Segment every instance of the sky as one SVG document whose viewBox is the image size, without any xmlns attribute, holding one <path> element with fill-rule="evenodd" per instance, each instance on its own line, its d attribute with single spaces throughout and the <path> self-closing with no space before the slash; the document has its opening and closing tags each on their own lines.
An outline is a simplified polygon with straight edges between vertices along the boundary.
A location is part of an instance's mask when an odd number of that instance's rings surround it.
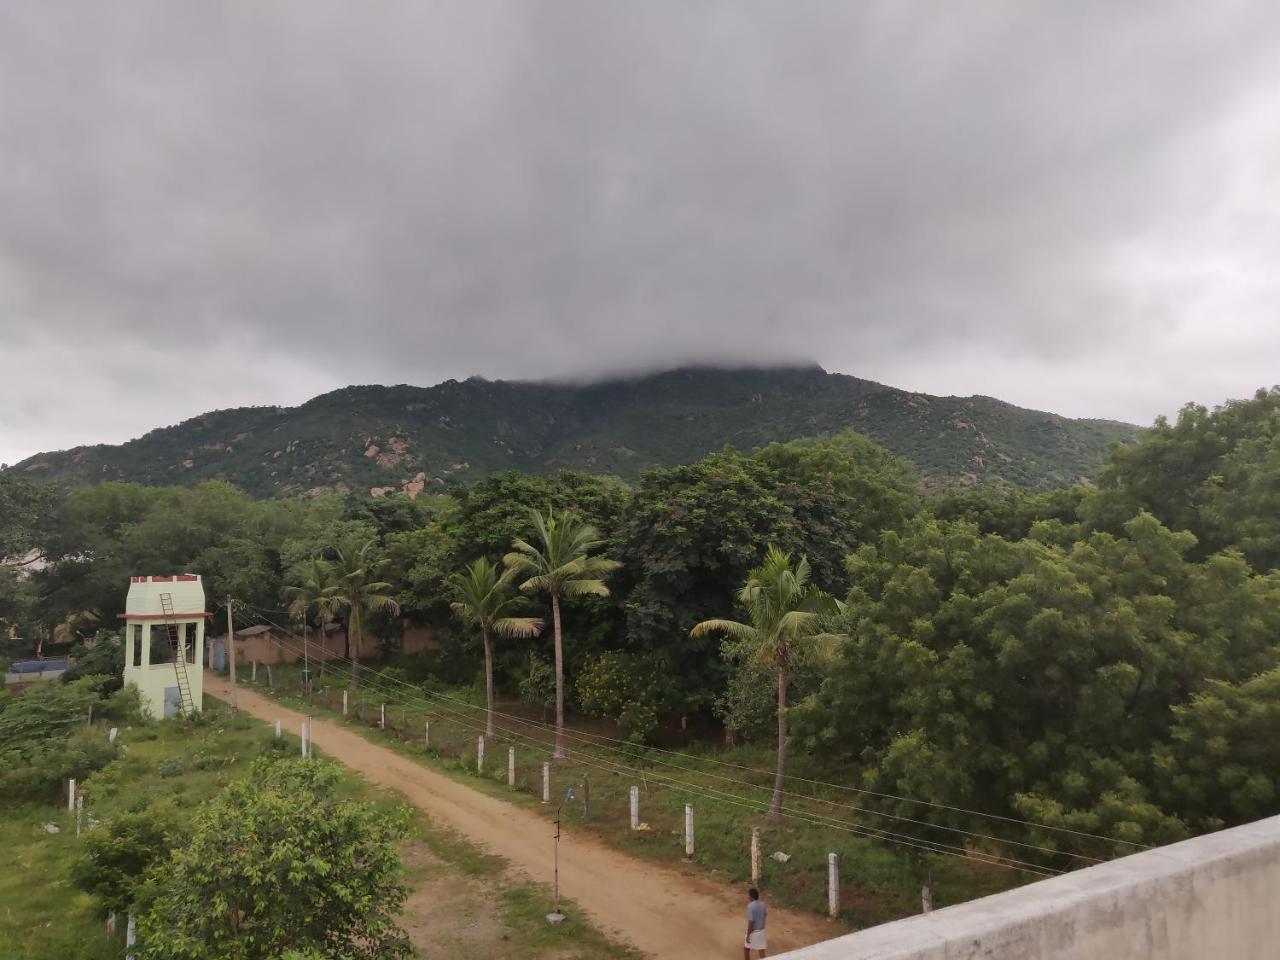
<svg viewBox="0 0 1280 960">
<path fill-rule="evenodd" d="M 592 379 L 689 363 L 817 362 L 828 369 L 934 394 L 983 394 L 1057 413 L 1147 422 L 1192 400 L 1212 405 L 1280 381 L 1280 3 L 1262 2 L 798 0 L 547 0 L 186 2 L 4 0 L 0 27 L 0 463 L 83 443 L 118 442 L 217 407 L 297 403 L 348 383 L 435 383 L 448 378 Z"/>
</svg>

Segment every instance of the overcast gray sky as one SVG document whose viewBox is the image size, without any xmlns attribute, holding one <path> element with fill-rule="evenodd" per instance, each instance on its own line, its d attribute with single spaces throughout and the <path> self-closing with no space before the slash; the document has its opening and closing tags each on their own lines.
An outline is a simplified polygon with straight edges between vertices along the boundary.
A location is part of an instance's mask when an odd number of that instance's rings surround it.
<svg viewBox="0 0 1280 960">
<path fill-rule="evenodd" d="M 1260 2 L 789 0 L 347 2 L 4 2 L 0 7 L 0 462 L 79 443 L 122 440 L 218 406 L 296 402 L 350 382 L 430 384 L 449 377 L 583 377 L 691 362 L 813 359 L 830 369 L 933 393 L 982 393 L 1071 415 L 1149 421 L 1191 399 L 1213 404 L 1280 379 L 1280 3 Z"/>
</svg>

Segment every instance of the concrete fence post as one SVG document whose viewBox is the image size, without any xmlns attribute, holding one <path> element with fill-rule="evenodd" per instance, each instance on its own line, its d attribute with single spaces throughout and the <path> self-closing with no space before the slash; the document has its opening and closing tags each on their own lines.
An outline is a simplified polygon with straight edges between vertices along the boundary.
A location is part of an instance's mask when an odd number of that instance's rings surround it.
<svg viewBox="0 0 1280 960">
<path fill-rule="evenodd" d="M 515 788 L 516 782 L 516 752 L 515 747 L 510 747 L 508 757 L 508 785 Z"/>
<path fill-rule="evenodd" d="M 933 908 L 933 902 L 931 888 L 927 885 L 921 887 L 921 895 L 922 913 L 926 914 L 932 912 Z"/>
<path fill-rule="evenodd" d="M 108 740 L 109 744 L 114 744 L 115 741 L 118 735 L 118 727 L 113 727 L 109 729 Z"/>
<path fill-rule="evenodd" d="M 273 689 L 274 685 L 272 679 L 271 665 L 269 663 L 264 665 L 266 670 L 267 676 L 267 681 L 268 687 Z"/>
<path fill-rule="evenodd" d="M 589 819 L 590 815 L 590 783 L 589 774 L 584 772 L 582 787 L 582 813 L 584 819 Z"/>
<path fill-rule="evenodd" d="M 430 743 L 430 723 L 429 720 L 424 722 L 424 747 L 429 747 Z"/>
<path fill-rule="evenodd" d="M 829 852 L 828 857 L 828 917 L 833 920 L 837 918 L 839 912 L 840 898 L 839 890 L 838 857 L 835 852 Z"/>
<path fill-rule="evenodd" d="M 348 713 L 348 690 L 342 690 L 342 715 L 345 717 Z"/>
<path fill-rule="evenodd" d="M 479 735 L 477 743 L 477 749 L 476 768 L 477 774 L 481 774 L 483 771 L 485 744 L 485 739 L 484 735 Z"/>
<path fill-rule="evenodd" d="M 550 762 L 544 762 L 543 766 L 542 799 L 543 804 L 549 803 L 550 797 Z"/>
<path fill-rule="evenodd" d="M 307 755 L 307 724 L 305 720 L 302 720 L 300 727 L 300 745 L 301 755 L 304 759 Z"/>
<path fill-rule="evenodd" d="M 385 703 L 382 703 L 380 710 L 380 720 L 379 725 L 381 729 L 385 730 L 386 724 L 386 710 Z"/>
<path fill-rule="evenodd" d="M 282 721 L 278 719 L 275 722 L 275 738 L 280 739 L 282 735 Z"/>
<path fill-rule="evenodd" d="M 758 827 L 753 827 L 751 837 L 751 847 L 750 851 L 751 859 L 751 879 L 753 885 L 758 885 L 761 879 L 762 865 L 760 834 Z"/>
<path fill-rule="evenodd" d="M 253 660 L 251 666 L 251 682 L 256 683 L 256 672 L 258 663 L 257 660 Z"/>
<path fill-rule="evenodd" d="M 638 830 L 639 824 L 639 787 L 633 784 L 630 788 L 630 829 L 633 831 Z"/>
<path fill-rule="evenodd" d="M 694 814 L 692 804 L 685 804 L 685 858 L 689 860 L 693 858 L 695 849 L 694 832 Z"/>
<path fill-rule="evenodd" d="M 76 780 L 73 778 L 68 778 L 68 812 L 73 812 L 75 807 L 76 787 Z"/>
<path fill-rule="evenodd" d="M 136 919 L 134 914 L 130 912 L 127 919 L 126 934 L 126 947 L 127 949 L 126 960 L 134 960 L 134 955 L 131 949 L 136 943 Z"/>
<path fill-rule="evenodd" d="M 84 799 L 82 793 L 76 797 L 75 823 L 76 835 L 78 838 L 81 834 L 83 814 L 83 805 Z"/>
</svg>

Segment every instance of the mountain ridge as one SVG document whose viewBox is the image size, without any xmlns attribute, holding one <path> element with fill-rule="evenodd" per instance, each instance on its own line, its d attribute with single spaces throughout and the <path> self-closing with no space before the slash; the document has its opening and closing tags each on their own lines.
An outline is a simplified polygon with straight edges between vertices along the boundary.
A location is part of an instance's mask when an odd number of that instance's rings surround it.
<svg viewBox="0 0 1280 960">
<path fill-rule="evenodd" d="M 1093 479 L 1111 444 L 1136 438 L 1139 428 L 1116 421 L 1066 418 L 988 397 L 943 397 L 908 391 L 809 365 L 777 367 L 687 367 L 576 384 L 482 379 L 447 380 L 433 386 L 364 384 L 326 392 L 293 407 L 266 405 L 211 411 L 120 444 L 99 444 L 37 454 L 7 469 L 69 487 L 122 479 L 148 484 L 187 484 L 220 477 L 259 496 L 282 497 L 336 493 L 420 493 L 509 468 L 539 473 L 569 468 L 635 479 L 647 469 L 690 462 L 729 444 L 745 451 L 769 442 L 855 429 L 916 464 L 929 487 L 1005 482 L 1042 489 Z"/>
</svg>

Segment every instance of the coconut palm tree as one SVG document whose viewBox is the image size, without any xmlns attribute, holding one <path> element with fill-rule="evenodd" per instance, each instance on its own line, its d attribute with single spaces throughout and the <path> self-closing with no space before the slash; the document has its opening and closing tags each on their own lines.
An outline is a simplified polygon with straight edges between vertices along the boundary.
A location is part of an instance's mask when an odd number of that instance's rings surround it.
<svg viewBox="0 0 1280 960">
<path fill-rule="evenodd" d="M 464 622 L 477 624 L 480 628 L 485 660 L 486 736 L 493 737 L 494 686 L 491 633 L 506 637 L 534 637 L 540 633 L 544 625 L 541 619 L 529 617 L 515 617 L 507 615 L 520 600 L 513 587 L 514 570 L 501 570 L 483 556 L 465 568 L 464 572 L 454 574 L 446 580 L 457 599 L 450 604 L 452 610 Z"/>
<path fill-rule="evenodd" d="M 323 601 L 334 592 L 337 585 L 332 565 L 320 557 L 313 557 L 299 569 L 300 583 L 284 587 L 283 593 L 288 603 L 288 611 L 291 618 L 300 622 L 303 630 L 304 656 L 308 661 L 306 643 L 306 626 L 312 611 L 316 611 L 322 638 L 325 626 L 332 618 L 329 608 Z M 310 692 L 309 662 L 306 666 L 307 674 L 307 691 Z"/>
<path fill-rule="evenodd" d="M 331 564 L 334 579 L 331 586 L 316 602 L 323 607 L 327 615 L 334 617 L 347 616 L 351 666 L 350 684 L 354 687 L 358 679 L 359 659 L 367 617 L 376 612 L 398 613 L 400 608 L 396 600 L 386 592 L 391 589 L 390 583 L 376 579 L 387 561 L 376 558 L 376 538 L 352 537 L 333 547 L 335 557 Z"/>
<path fill-rule="evenodd" d="M 530 541 L 517 539 L 503 561 L 517 579 L 523 578 L 519 588 L 524 591 L 547 591 L 551 600 L 554 640 L 554 655 L 556 690 L 556 737 L 554 758 L 564 758 L 564 708 L 562 631 L 560 605 L 561 599 L 582 596 L 607 596 L 609 591 L 603 580 L 606 575 L 621 566 L 619 562 L 589 554 L 604 543 L 594 527 L 567 510 L 558 516 L 549 508 L 545 516 L 536 511 L 530 511 L 535 533 Z"/>
<path fill-rule="evenodd" d="M 791 555 L 771 545 L 761 565 L 750 572 L 737 598 L 748 614 L 750 623 L 721 619 L 704 620 L 692 629 L 691 635 L 696 637 L 712 632 L 719 632 L 753 647 L 755 660 L 773 669 L 777 680 L 777 719 L 778 741 L 776 774 L 769 816 L 776 818 L 781 813 L 787 751 L 787 685 L 790 668 L 802 658 L 824 652 L 841 639 L 843 635 L 825 632 L 822 626 L 823 615 L 839 610 L 839 603 L 809 582 L 810 566 L 803 556 L 793 567 Z"/>
</svg>

